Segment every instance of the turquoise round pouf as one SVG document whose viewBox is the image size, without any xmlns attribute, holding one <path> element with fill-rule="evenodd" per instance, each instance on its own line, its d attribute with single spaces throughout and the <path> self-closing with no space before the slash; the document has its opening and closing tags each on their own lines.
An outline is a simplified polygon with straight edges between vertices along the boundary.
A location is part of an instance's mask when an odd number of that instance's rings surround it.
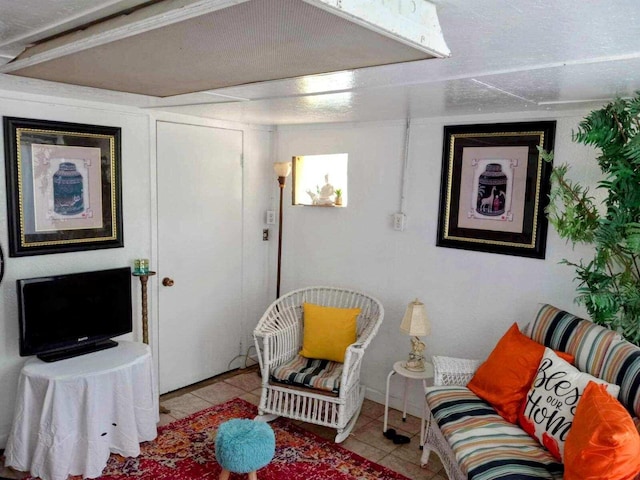
<svg viewBox="0 0 640 480">
<path fill-rule="evenodd" d="M 218 430 L 215 442 L 215 450 L 217 461 L 223 469 L 236 473 L 249 473 L 266 466 L 273 458 L 275 451 L 275 436 L 271 427 L 265 422 L 256 421 L 247 419 L 232 419 L 221 424 Z"/>
</svg>

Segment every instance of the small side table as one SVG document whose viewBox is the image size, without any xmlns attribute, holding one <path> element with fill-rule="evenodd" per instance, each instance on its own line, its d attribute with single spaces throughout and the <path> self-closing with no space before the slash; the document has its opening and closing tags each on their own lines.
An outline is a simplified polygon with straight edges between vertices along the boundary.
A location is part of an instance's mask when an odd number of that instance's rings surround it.
<svg viewBox="0 0 640 480">
<path fill-rule="evenodd" d="M 388 421 L 388 413 L 390 386 L 390 380 L 393 375 L 398 374 L 405 378 L 403 397 L 403 421 L 406 421 L 407 400 L 408 386 L 409 380 L 422 380 L 423 392 L 427 385 L 426 381 L 434 377 L 433 365 L 429 362 L 425 361 L 425 371 L 419 372 L 409 370 L 404 367 L 405 361 L 396 361 L 393 366 L 393 370 L 387 375 L 385 402 L 385 408 L 383 429 L 383 433 L 387 431 Z M 425 419 L 423 413 L 421 418 L 420 449 L 423 449 L 424 443 L 424 427 Z"/>
</svg>

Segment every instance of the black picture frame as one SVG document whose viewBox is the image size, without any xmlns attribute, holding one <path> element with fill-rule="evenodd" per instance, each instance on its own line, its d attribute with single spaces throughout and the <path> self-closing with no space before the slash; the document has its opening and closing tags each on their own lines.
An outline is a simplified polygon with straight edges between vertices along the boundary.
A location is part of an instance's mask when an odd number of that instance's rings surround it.
<svg viewBox="0 0 640 480">
<path fill-rule="evenodd" d="M 11 117 L 3 117 L 4 132 L 9 240 L 9 257 L 16 257 L 87 250 L 123 247 L 121 160 L 121 129 L 117 127 L 101 126 Z"/>
<path fill-rule="evenodd" d="M 542 159 L 538 146 L 548 152 L 553 149 L 556 121 L 529 122 L 444 126 L 444 136 L 437 246 L 545 259 L 548 220 L 544 212 L 548 202 L 552 164 Z"/>
</svg>

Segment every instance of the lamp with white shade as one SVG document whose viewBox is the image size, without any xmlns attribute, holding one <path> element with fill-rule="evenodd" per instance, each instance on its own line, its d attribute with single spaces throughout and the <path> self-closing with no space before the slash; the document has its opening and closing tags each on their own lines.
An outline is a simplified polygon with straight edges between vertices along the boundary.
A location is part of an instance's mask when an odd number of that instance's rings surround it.
<svg viewBox="0 0 640 480">
<path fill-rule="evenodd" d="M 408 359 L 404 366 L 407 370 L 421 372 L 425 370 L 424 359 L 424 353 L 425 345 L 418 337 L 429 335 L 431 331 L 430 323 L 423 303 L 416 299 L 408 305 L 400 327 L 400 330 L 404 333 L 411 336 L 412 349 Z"/>
<path fill-rule="evenodd" d="M 281 259 L 282 245 L 282 227 L 283 205 L 283 193 L 286 183 L 286 177 L 288 177 L 291 172 L 291 162 L 275 162 L 273 166 L 278 179 L 280 191 L 279 204 L 279 225 L 278 248 L 277 273 L 276 298 L 280 298 Z"/>
</svg>

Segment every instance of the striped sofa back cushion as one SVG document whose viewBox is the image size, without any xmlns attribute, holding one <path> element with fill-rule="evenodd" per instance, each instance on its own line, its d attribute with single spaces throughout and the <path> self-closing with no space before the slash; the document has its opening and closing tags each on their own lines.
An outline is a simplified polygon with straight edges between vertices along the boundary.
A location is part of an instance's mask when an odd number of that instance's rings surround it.
<svg viewBox="0 0 640 480">
<path fill-rule="evenodd" d="M 620 385 L 620 390 L 618 398 L 633 415 L 640 417 L 640 348 L 625 340 L 617 340 L 611 346 L 606 356 L 600 378 L 608 382 Z"/>
<path fill-rule="evenodd" d="M 582 371 L 601 378 L 601 373 L 606 354 L 612 342 L 620 339 L 620 335 L 588 320 L 582 319 L 545 303 L 540 309 L 529 329 L 530 338 L 550 348 L 572 354 L 575 358 L 575 366 Z"/>
</svg>

